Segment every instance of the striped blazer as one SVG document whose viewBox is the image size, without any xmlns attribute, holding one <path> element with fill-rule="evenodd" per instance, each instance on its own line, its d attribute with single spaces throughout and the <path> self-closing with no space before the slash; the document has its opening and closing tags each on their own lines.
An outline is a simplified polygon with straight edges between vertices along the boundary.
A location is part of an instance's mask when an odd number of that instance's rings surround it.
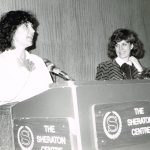
<svg viewBox="0 0 150 150">
<path fill-rule="evenodd" d="M 108 61 L 107 61 L 100 63 L 97 67 L 96 80 L 118 80 L 127 79 L 126 74 L 122 71 L 120 67 L 115 60 L 110 60 Z M 133 64 L 130 68 L 132 79 L 138 79 L 139 77 L 138 71 L 137 70 Z"/>
</svg>

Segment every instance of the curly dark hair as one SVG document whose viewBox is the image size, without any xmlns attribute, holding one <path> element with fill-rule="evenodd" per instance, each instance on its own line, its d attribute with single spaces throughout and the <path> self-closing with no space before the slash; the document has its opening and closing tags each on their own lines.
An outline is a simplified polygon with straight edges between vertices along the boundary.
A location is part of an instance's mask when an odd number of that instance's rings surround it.
<svg viewBox="0 0 150 150">
<path fill-rule="evenodd" d="M 31 12 L 20 10 L 16 10 L 14 11 L 10 11 L 2 15 L 0 21 L 0 51 L 3 52 L 8 49 L 13 47 L 12 44 L 13 37 L 16 30 L 18 26 L 20 26 L 22 24 L 29 22 L 31 23 L 34 30 L 36 31 L 38 26 L 39 26 L 39 23 L 35 16 L 35 14 L 34 16 Z"/>
<path fill-rule="evenodd" d="M 115 48 L 116 44 L 121 41 L 124 40 L 129 43 L 132 44 L 133 44 L 133 49 L 131 51 L 130 56 L 133 56 L 137 58 L 138 59 L 143 58 L 145 53 L 145 51 L 143 45 L 143 44 L 138 37 L 138 35 L 133 31 L 127 29 L 123 29 L 122 28 L 115 30 L 112 35 L 109 39 L 108 46 L 108 57 L 112 59 L 116 58 L 117 56 Z"/>
</svg>

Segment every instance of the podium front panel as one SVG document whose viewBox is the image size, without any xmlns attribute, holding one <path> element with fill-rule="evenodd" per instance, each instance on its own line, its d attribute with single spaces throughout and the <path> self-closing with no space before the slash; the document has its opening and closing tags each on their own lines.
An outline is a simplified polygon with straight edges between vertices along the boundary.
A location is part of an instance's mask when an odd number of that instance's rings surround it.
<svg viewBox="0 0 150 150">
<path fill-rule="evenodd" d="M 146 101 L 146 102 L 147 103 L 142 106 L 145 107 L 145 111 L 150 110 L 150 109 L 148 109 L 146 104 L 150 102 L 150 84 L 149 80 L 134 80 L 132 81 L 107 81 L 91 82 L 79 84 L 77 82 L 77 98 L 78 104 L 79 118 L 81 135 L 82 149 L 85 150 L 127 150 L 125 149 L 132 150 L 149 150 L 150 144 L 150 134 L 142 135 L 141 141 L 139 142 L 134 139 L 134 136 L 132 140 L 135 142 L 130 141 L 128 141 L 132 143 L 126 143 L 122 145 L 115 146 L 111 146 L 111 144 L 105 147 L 98 147 L 96 143 L 97 143 L 98 140 L 96 136 L 94 122 L 95 122 L 94 118 L 92 114 L 92 109 L 93 105 L 100 105 L 105 108 L 106 105 L 113 105 L 117 107 L 115 108 L 110 110 L 114 111 L 117 110 L 116 108 L 120 108 L 119 104 L 123 104 L 127 102 L 129 106 L 133 106 L 141 102 Z M 129 109 L 123 110 L 126 108 L 121 108 L 123 109 L 119 111 L 124 111 L 125 114 L 128 110 Z M 129 119 L 132 119 L 136 116 L 129 116 L 128 120 Z M 102 140 L 102 144 L 106 144 L 105 141 Z M 102 126 L 100 130 L 105 130 Z M 115 123 L 110 124 L 114 126 Z M 145 126 L 147 127 L 150 125 L 148 124 Z M 146 116 L 144 117 L 150 117 L 145 114 Z M 132 108 L 131 111 L 135 111 Z M 113 143 L 116 140 L 112 140 Z M 142 107 L 138 107 L 136 108 L 140 108 Z M 128 138 L 127 141 L 129 140 Z"/>
<path fill-rule="evenodd" d="M 41 134 L 43 133 L 38 131 L 42 129 L 41 124 L 37 126 L 39 119 L 39 123 L 41 120 L 45 120 L 46 117 L 47 119 L 47 123 L 43 124 L 43 126 L 50 126 L 52 125 L 56 127 L 60 125 L 64 126 L 63 124 L 65 119 L 69 117 L 69 131 L 66 131 L 66 136 L 71 135 L 73 136 L 69 137 L 65 137 L 64 140 L 67 144 L 63 144 L 59 146 L 58 147 L 57 143 L 53 145 L 46 145 L 45 143 L 49 142 L 52 136 L 47 135 L 45 136 L 40 136 L 43 138 L 38 140 L 32 150 L 37 149 L 45 149 L 68 150 L 76 150 L 77 148 L 77 139 L 76 132 L 74 131 L 76 127 L 75 126 L 74 110 L 72 93 L 72 89 L 65 84 L 66 85 L 58 86 L 57 85 L 42 93 L 29 99 L 16 104 L 12 108 L 12 116 L 13 120 L 21 120 L 21 122 L 26 121 L 24 125 L 20 125 L 24 130 L 28 130 L 28 132 L 31 131 L 26 128 L 32 124 L 31 129 L 32 130 L 36 133 L 38 132 Z M 16 136 L 15 135 L 14 139 L 16 143 L 17 139 Z M 38 145 L 39 141 L 43 144 L 44 145 Z M 42 143 L 42 142 L 44 138 L 46 138 L 45 142 Z M 19 123 L 16 128 L 14 130 L 17 131 Z M 28 121 L 30 121 L 30 123 L 28 126 Z M 19 146 L 19 143 L 18 145 L 17 143 L 17 149 Z M 24 144 L 20 144 L 21 145 L 24 147 Z M 35 132 L 34 129 L 38 129 Z M 40 137 L 36 135 L 35 137 Z M 53 122 L 52 122 L 50 121 L 54 120 Z M 58 122 L 54 122 L 56 120 Z M 48 137 L 49 141 L 47 139 Z M 58 129 L 57 132 L 59 131 Z M 55 138 L 56 140 L 56 135 Z"/>
</svg>

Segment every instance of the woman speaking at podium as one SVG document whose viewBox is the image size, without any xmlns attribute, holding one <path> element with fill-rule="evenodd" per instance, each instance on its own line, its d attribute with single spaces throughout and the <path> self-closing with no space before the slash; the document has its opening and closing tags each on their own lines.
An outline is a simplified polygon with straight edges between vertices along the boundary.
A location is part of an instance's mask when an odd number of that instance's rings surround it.
<svg viewBox="0 0 150 150">
<path fill-rule="evenodd" d="M 53 82 L 46 67 L 42 59 L 36 55 L 32 54 L 28 52 L 28 48 L 32 46 L 33 44 L 33 39 L 35 35 L 39 23 L 38 21 L 32 13 L 25 11 L 19 10 L 15 10 L 17 11 L 11 11 L 6 13 L 1 17 L 0 22 L 0 52 L 1 50 L 0 59 L 0 105 L 7 103 L 25 100 L 46 90 L 49 88 L 49 84 Z"/>
<path fill-rule="evenodd" d="M 142 42 L 139 40 L 138 35 L 134 32 L 130 30 L 126 29 L 120 29 L 122 28 L 115 30 L 109 40 L 108 47 L 108 56 L 110 59 L 109 61 L 103 62 L 98 65 L 97 70 L 96 76 L 96 80 L 113 80 L 132 79 L 141 79 L 145 78 L 150 77 L 150 75 L 149 70 L 146 69 L 140 64 L 139 59 L 143 58 L 144 56 L 144 51 Z"/>
</svg>

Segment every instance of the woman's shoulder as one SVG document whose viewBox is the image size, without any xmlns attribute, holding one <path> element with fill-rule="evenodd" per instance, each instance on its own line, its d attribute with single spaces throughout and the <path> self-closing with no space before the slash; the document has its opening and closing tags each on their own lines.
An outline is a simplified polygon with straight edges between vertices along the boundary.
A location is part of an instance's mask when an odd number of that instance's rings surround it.
<svg viewBox="0 0 150 150">
<path fill-rule="evenodd" d="M 35 54 L 29 53 L 27 51 L 26 55 L 27 53 L 26 58 L 26 59 L 30 61 L 31 63 L 32 61 L 32 65 L 33 63 L 36 68 L 36 70 L 47 70 L 46 66 L 42 58 L 39 56 Z"/>
<path fill-rule="evenodd" d="M 35 54 L 27 52 L 26 53 L 27 59 L 29 59 L 33 61 L 38 63 L 39 62 L 43 62 L 43 59 L 39 56 Z"/>
<path fill-rule="evenodd" d="M 102 63 L 98 64 L 98 67 L 102 66 L 107 67 L 116 65 L 116 62 L 111 60 L 107 60 L 109 61 L 100 62 Z"/>
</svg>

